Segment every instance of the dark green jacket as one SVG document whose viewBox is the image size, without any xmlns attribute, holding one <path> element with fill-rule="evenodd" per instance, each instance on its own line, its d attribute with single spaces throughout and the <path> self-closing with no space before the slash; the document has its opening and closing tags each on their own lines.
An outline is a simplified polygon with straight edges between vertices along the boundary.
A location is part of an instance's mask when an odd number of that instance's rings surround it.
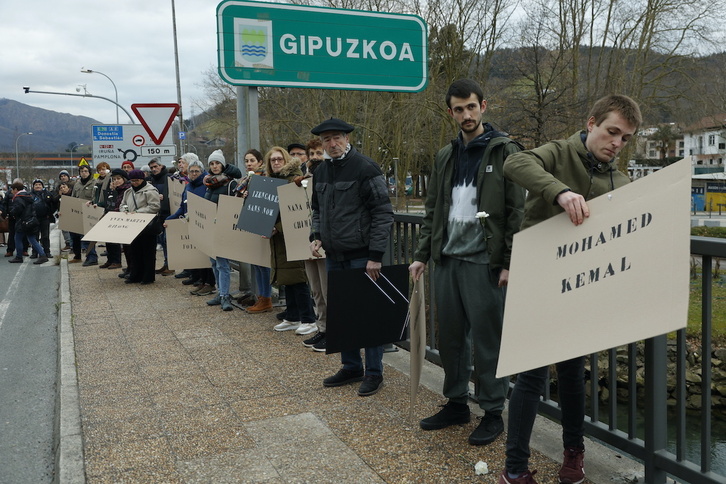
<svg viewBox="0 0 726 484">
<path fill-rule="evenodd" d="M 505 164 L 505 176 L 529 190 L 525 206 L 525 217 L 521 228 L 525 229 L 564 211 L 555 201 L 558 195 L 568 189 L 583 196 L 587 201 L 631 182 L 629 178 L 615 167 L 613 163 L 598 162 L 587 150 L 582 140 L 582 132 L 577 132 L 566 140 L 553 141 L 532 150 L 523 151 L 509 157 Z"/>
<path fill-rule="evenodd" d="M 520 150 L 519 146 L 509 138 L 497 137 L 490 141 L 485 151 L 477 176 L 477 188 L 478 212 L 485 211 L 490 215 L 483 220 L 486 235 L 490 266 L 493 270 L 509 269 L 514 234 L 519 230 L 523 215 L 524 189 L 503 177 L 503 165 L 507 156 Z M 430 178 L 425 206 L 425 214 L 413 260 L 427 263 L 430 258 L 439 264 L 452 202 L 452 184 L 454 168 L 456 162 L 453 142 L 437 153 Z"/>
</svg>

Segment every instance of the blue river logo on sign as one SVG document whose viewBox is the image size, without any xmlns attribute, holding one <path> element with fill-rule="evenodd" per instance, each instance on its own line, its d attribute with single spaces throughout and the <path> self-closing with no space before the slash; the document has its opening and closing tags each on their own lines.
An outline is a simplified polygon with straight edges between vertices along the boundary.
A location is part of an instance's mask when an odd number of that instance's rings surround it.
<svg viewBox="0 0 726 484">
<path fill-rule="evenodd" d="M 273 55 L 273 51 L 270 45 L 270 40 L 272 37 L 272 22 L 241 18 L 237 18 L 234 25 L 235 33 L 235 63 L 237 67 L 250 68 L 261 68 L 270 69 L 274 68 Z"/>
</svg>

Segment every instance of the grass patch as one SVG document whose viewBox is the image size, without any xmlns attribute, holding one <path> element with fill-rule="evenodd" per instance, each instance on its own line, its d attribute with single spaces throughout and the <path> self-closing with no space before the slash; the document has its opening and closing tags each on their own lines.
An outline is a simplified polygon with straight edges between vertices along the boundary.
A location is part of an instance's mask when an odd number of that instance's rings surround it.
<svg viewBox="0 0 726 484">
<path fill-rule="evenodd" d="M 723 277 L 714 277 L 712 285 L 712 337 L 714 345 L 718 347 L 722 347 L 726 346 L 726 282 Z M 702 294 L 702 279 L 700 273 L 697 279 L 691 280 L 687 329 L 688 336 L 700 340 L 701 336 Z"/>
</svg>

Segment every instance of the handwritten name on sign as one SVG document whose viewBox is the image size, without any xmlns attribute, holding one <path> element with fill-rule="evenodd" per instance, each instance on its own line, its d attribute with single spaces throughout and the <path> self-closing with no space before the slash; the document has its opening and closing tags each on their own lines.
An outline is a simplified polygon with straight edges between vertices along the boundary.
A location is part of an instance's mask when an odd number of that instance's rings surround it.
<svg viewBox="0 0 726 484">
<path fill-rule="evenodd" d="M 559 259 L 598 248 L 604 244 L 626 237 L 649 227 L 653 219 L 653 213 L 647 212 L 637 217 L 631 218 L 626 221 L 612 226 L 606 230 L 593 235 L 589 235 L 579 240 L 557 246 L 556 250 L 555 259 Z M 562 279 L 561 292 L 563 293 L 584 287 L 586 285 L 595 283 L 617 274 L 631 269 L 632 265 L 627 256 L 623 256 L 613 262 L 606 262 L 601 266 L 593 268 Z"/>
<path fill-rule="evenodd" d="M 248 194 L 243 207 L 240 212 L 237 225 L 241 229 L 261 236 L 270 237 L 279 213 L 279 200 L 277 189 L 279 186 L 288 184 L 286 180 L 282 179 L 260 176 L 255 175 L 250 178 Z"/>
<path fill-rule="evenodd" d="M 689 287 L 690 221 L 690 164 L 682 161 L 588 202 L 591 214 L 582 225 L 574 226 L 566 214 L 560 214 L 516 234 L 514 238 L 497 376 L 510 375 L 677 330 L 685 326 L 687 318 Z M 657 284 L 653 283 L 653 274 L 658 274 Z"/>
<path fill-rule="evenodd" d="M 278 194 L 280 198 L 280 212 L 288 260 L 305 260 L 313 258 L 310 249 L 311 217 L 310 203 L 311 191 L 311 182 L 306 189 L 293 184 L 289 184 L 278 188 Z"/>
<path fill-rule="evenodd" d="M 190 239 L 195 246 L 209 257 L 216 257 L 215 252 L 215 242 L 214 237 L 215 223 L 217 211 L 217 205 L 210 201 L 193 193 L 187 193 L 187 216 L 189 220 L 188 229 Z"/>
<path fill-rule="evenodd" d="M 209 256 L 198 249 L 191 239 L 188 230 L 189 226 L 191 225 L 187 219 L 175 219 L 166 221 L 167 227 L 167 238 L 168 260 L 169 268 L 176 270 L 204 268 L 210 267 L 211 262 Z"/>
<path fill-rule="evenodd" d="M 109 212 L 96 223 L 83 238 L 84 241 L 101 241 L 122 244 L 130 244 L 147 225 L 155 218 L 155 214 L 138 213 L 130 214 L 119 212 Z"/>
<path fill-rule="evenodd" d="M 81 199 L 64 195 L 61 198 L 59 213 L 59 229 L 80 234 L 85 233 L 84 229 L 83 208 L 86 201 Z"/>
</svg>

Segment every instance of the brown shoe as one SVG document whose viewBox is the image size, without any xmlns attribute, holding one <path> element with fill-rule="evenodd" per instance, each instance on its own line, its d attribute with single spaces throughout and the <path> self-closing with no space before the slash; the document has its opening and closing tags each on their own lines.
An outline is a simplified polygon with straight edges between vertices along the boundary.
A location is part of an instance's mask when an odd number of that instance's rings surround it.
<svg viewBox="0 0 726 484">
<path fill-rule="evenodd" d="M 259 313 L 268 312 L 272 310 L 272 301 L 270 297 L 259 297 L 257 301 L 254 305 L 249 307 L 245 309 L 248 313 L 253 314 Z"/>
<path fill-rule="evenodd" d="M 111 269 L 120 269 L 122 268 L 122 264 L 118 263 L 115 263 L 111 264 L 106 268 Z"/>
<path fill-rule="evenodd" d="M 165 271 L 168 270 L 168 266 L 167 265 L 163 265 L 162 268 L 155 270 L 156 275 L 157 274 L 161 274 Z"/>
<path fill-rule="evenodd" d="M 68 259 L 68 263 L 81 263 L 82 261 L 82 259 L 78 259 L 74 258 L 69 260 Z"/>
<path fill-rule="evenodd" d="M 175 270 L 171 270 L 167 268 L 168 269 L 166 269 L 159 273 L 160 274 L 163 276 L 167 276 L 175 274 Z"/>
<path fill-rule="evenodd" d="M 203 296 L 211 294 L 215 291 L 215 287 L 209 284 L 206 284 L 196 291 L 196 295 L 201 296 Z"/>
</svg>

